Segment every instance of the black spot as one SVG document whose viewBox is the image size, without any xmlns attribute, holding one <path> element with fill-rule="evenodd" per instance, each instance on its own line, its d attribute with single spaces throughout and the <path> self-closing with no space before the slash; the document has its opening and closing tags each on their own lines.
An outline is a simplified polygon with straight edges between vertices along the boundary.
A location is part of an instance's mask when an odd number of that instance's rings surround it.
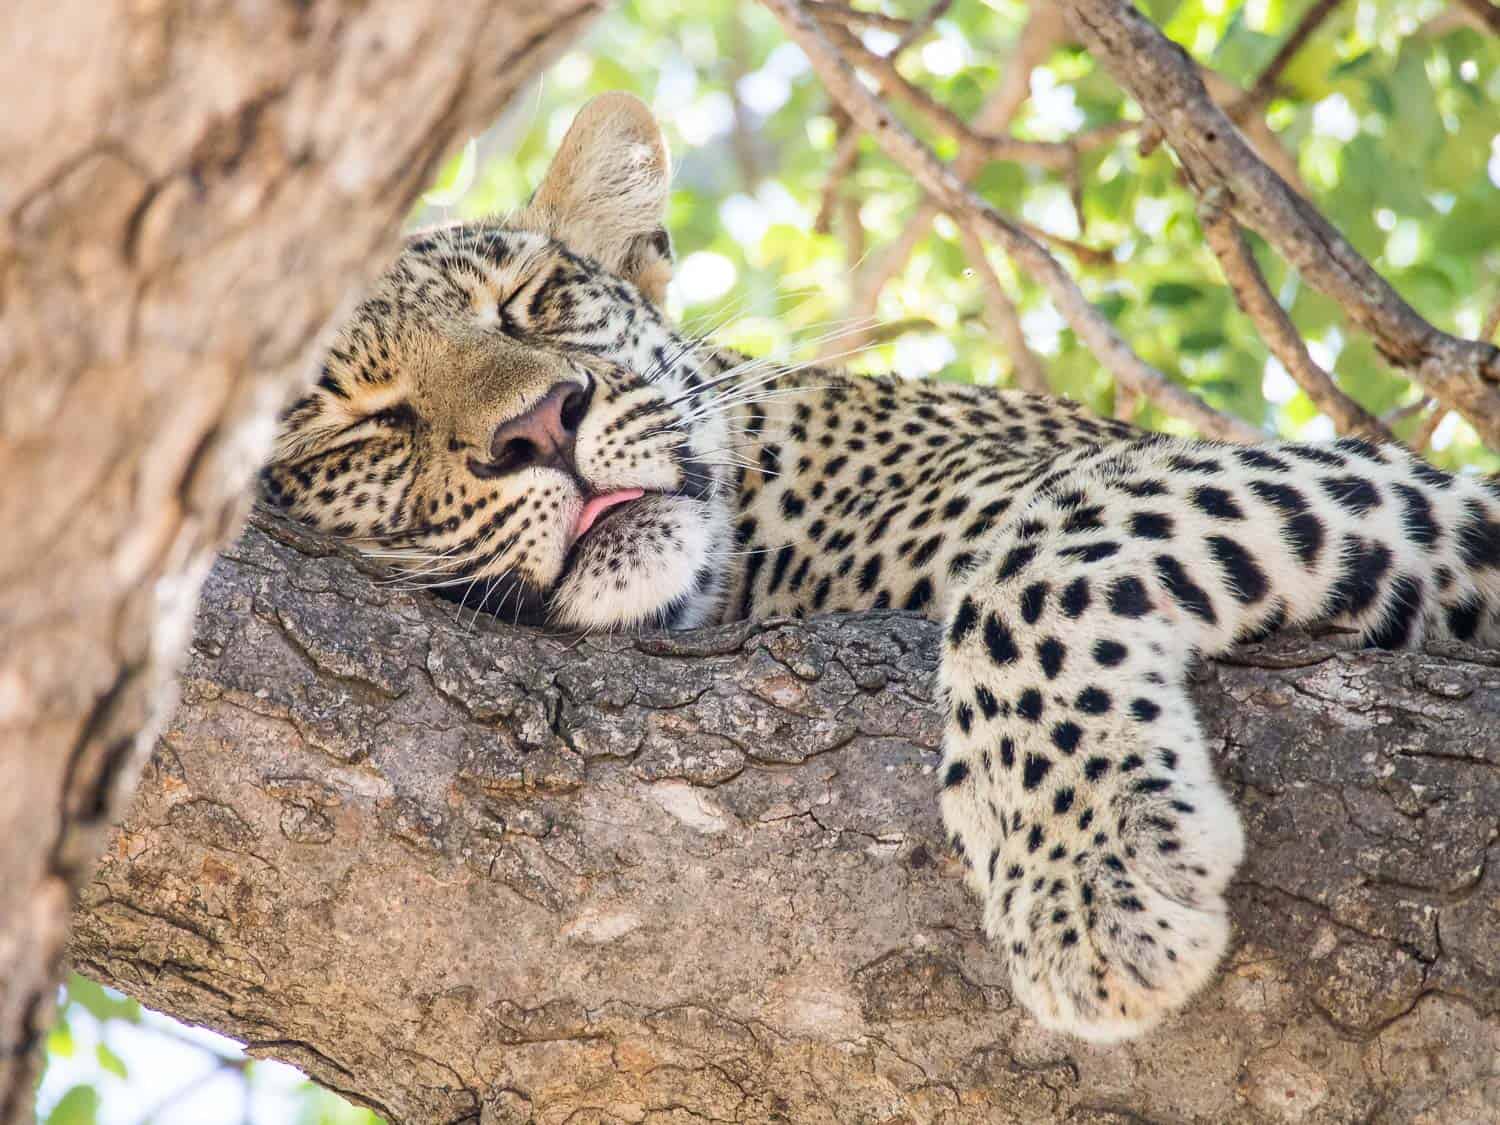
<svg viewBox="0 0 1500 1125">
<path fill-rule="evenodd" d="M 1215 535 L 1207 537 L 1206 542 L 1210 553 L 1223 570 L 1231 593 L 1241 604 L 1250 605 L 1264 598 L 1269 588 L 1269 582 L 1265 573 L 1250 555 L 1238 542 L 1222 536 Z"/>
<path fill-rule="evenodd" d="M 1051 737 L 1055 746 L 1065 754 L 1072 755 L 1076 750 L 1083 734 L 1082 729 L 1076 724 L 1070 721 L 1065 721 L 1057 724 L 1052 728 Z"/>
<path fill-rule="evenodd" d="M 788 490 L 780 497 L 780 510 L 787 519 L 795 519 L 801 516 L 805 509 L 805 502 L 796 492 Z"/>
<path fill-rule="evenodd" d="M 955 615 L 949 634 L 950 645 L 956 646 L 962 643 L 978 622 L 978 610 L 971 598 L 965 597 L 961 602 Z"/>
<path fill-rule="evenodd" d="M 1161 707 L 1153 701 L 1145 698 L 1135 698 L 1130 705 L 1130 712 L 1133 718 L 1140 722 L 1152 722 L 1161 714 Z"/>
<path fill-rule="evenodd" d="M 1114 487 L 1132 496 L 1139 498 L 1146 498 L 1166 495 L 1169 491 L 1163 483 L 1153 480 L 1145 480 L 1136 482 L 1115 482 Z"/>
<path fill-rule="evenodd" d="M 1035 853 L 1041 846 L 1045 839 L 1043 832 L 1039 826 L 1033 825 L 1028 834 L 1028 838 L 1027 845 L 1029 853 Z"/>
<path fill-rule="evenodd" d="M 1157 540 L 1171 539 L 1174 525 L 1170 516 L 1161 513 L 1143 512 L 1132 515 L 1129 525 L 1130 534 L 1137 538 Z"/>
<path fill-rule="evenodd" d="M 1110 695 L 1096 686 L 1090 686 L 1081 691 L 1075 700 L 1075 707 L 1087 714 L 1097 715 L 1107 713 L 1111 705 Z"/>
<path fill-rule="evenodd" d="M 1397 577 L 1391 585 L 1391 592 L 1386 604 L 1384 619 L 1366 640 L 1372 646 L 1389 649 L 1403 648 L 1409 643 L 1414 625 L 1420 614 L 1422 606 L 1422 582 L 1418 579 L 1404 574 Z"/>
<path fill-rule="evenodd" d="M 1005 581 L 1029 564 L 1036 555 L 1036 547 L 1032 545 L 1024 545 L 1010 550 L 1002 563 L 996 577 L 997 581 Z"/>
<path fill-rule="evenodd" d="M 1253 479 L 1248 484 L 1249 489 L 1260 499 L 1273 505 L 1285 513 L 1294 514 L 1305 511 L 1307 507 L 1306 499 L 1300 491 L 1290 485 Z"/>
<path fill-rule="evenodd" d="M 1198 460 L 1180 455 L 1173 455 L 1167 460 L 1170 467 L 1180 472 L 1194 472 L 1212 474 L 1222 471 L 1222 465 L 1218 462 L 1211 459 Z"/>
<path fill-rule="evenodd" d="M 1103 528 L 1103 524 L 1099 518 L 1104 509 L 1101 505 L 1092 505 L 1074 510 L 1062 524 L 1062 532 L 1070 534 Z"/>
<path fill-rule="evenodd" d="M 910 611 L 919 611 L 925 608 L 932 598 L 933 588 L 930 579 L 923 577 L 916 582 L 909 592 L 903 604 L 904 609 Z"/>
<path fill-rule="evenodd" d="M 1223 489 L 1211 486 L 1199 486 L 1190 493 L 1190 501 L 1204 513 L 1217 519 L 1230 520 L 1242 520 L 1245 514 L 1233 496 Z"/>
<path fill-rule="evenodd" d="M 1087 759 L 1084 772 L 1087 780 L 1096 781 L 1110 770 L 1111 764 L 1107 758 L 1097 756 Z"/>
<path fill-rule="evenodd" d="M 1379 464 L 1388 464 L 1386 458 L 1377 446 L 1364 438 L 1351 436 L 1341 438 L 1333 444 L 1343 452 L 1349 452 Z"/>
<path fill-rule="evenodd" d="M 1454 639 L 1467 642 L 1476 634 L 1485 604 L 1476 596 L 1472 596 L 1465 600 L 1449 606 L 1446 611 L 1448 630 Z"/>
<path fill-rule="evenodd" d="M 1061 599 L 1061 607 L 1064 614 L 1071 619 L 1075 619 L 1083 613 L 1089 606 L 1091 599 L 1089 584 L 1085 578 L 1079 577 L 1070 582 L 1063 592 Z"/>
<path fill-rule="evenodd" d="M 991 659 L 999 666 L 1016 662 L 1019 654 L 1009 627 L 993 613 L 986 615 L 984 626 L 984 640 Z"/>
<path fill-rule="evenodd" d="M 1209 595 L 1191 579 L 1178 561 L 1171 556 L 1161 555 L 1155 559 L 1157 577 L 1169 593 L 1183 609 L 1211 625 L 1218 623 Z"/>
<path fill-rule="evenodd" d="M 1287 540 L 1294 548 L 1301 562 L 1308 567 L 1314 565 L 1320 553 L 1325 535 L 1325 528 L 1320 519 L 1311 512 L 1305 512 L 1289 519 L 1284 526 L 1284 533 Z"/>
<path fill-rule="evenodd" d="M 1054 792 L 1053 809 L 1055 815 L 1063 815 L 1070 811 L 1074 802 L 1075 795 L 1073 788 L 1063 788 Z"/>
<path fill-rule="evenodd" d="M 780 549 L 777 553 L 770 581 L 767 588 L 767 596 L 772 595 L 777 591 L 785 577 L 789 566 L 794 558 L 794 548 L 790 543 Z"/>
<path fill-rule="evenodd" d="M 1058 551 L 1059 556 L 1064 557 L 1078 558 L 1082 563 L 1091 563 L 1105 559 L 1117 554 L 1120 548 L 1118 544 L 1110 541 L 1103 541 L 1088 544 L 1065 547 Z"/>
<path fill-rule="evenodd" d="M 1457 528 L 1456 533 L 1462 557 L 1467 565 L 1474 569 L 1500 566 L 1500 525 L 1489 519 L 1478 502 L 1471 500 L 1464 505 L 1469 517 Z"/>
<path fill-rule="evenodd" d="M 1008 737 L 1002 737 L 1000 745 L 1000 757 L 1002 765 L 1007 769 L 1013 768 L 1015 760 L 1015 745 L 1013 740 Z"/>
<path fill-rule="evenodd" d="M 1236 458 L 1245 466 L 1255 468 L 1286 472 L 1291 470 L 1291 466 L 1286 462 L 1262 450 L 1251 448 L 1241 448 L 1233 451 Z"/>
<path fill-rule="evenodd" d="M 927 564 L 940 547 L 943 540 L 942 534 L 935 534 L 925 541 L 910 558 L 910 565 L 915 568 L 919 568 Z"/>
<path fill-rule="evenodd" d="M 1110 640 L 1100 640 L 1095 643 L 1092 654 L 1097 663 L 1103 666 L 1110 667 L 1116 666 L 1125 660 L 1128 654 L 1127 648 L 1118 642 Z"/>
<path fill-rule="evenodd" d="M 1033 688 L 1023 692 L 1017 703 L 1017 714 L 1028 721 L 1035 722 L 1039 721 L 1043 708 L 1043 702 L 1040 692 Z"/>
<path fill-rule="evenodd" d="M 1347 463 L 1345 459 L 1336 454 L 1315 446 L 1299 445 L 1287 445 L 1281 447 L 1281 452 L 1315 463 L 1338 468 L 1346 467 Z"/>
<path fill-rule="evenodd" d="M 1028 754 L 1025 759 L 1023 774 L 1023 788 L 1029 791 L 1037 789 L 1052 768 L 1052 764 L 1050 760 L 1043 756 L 1035 754 Z"/>
<path fill-rule="evenodd" d="M 882 564 L 882 556 L 877 554 L 870 557 L 862 567 L 858 579 L 858 587 L 861 593 L 868 593 L 873 590 L 879 578 Z"/>
<path fill-rule="evenodd" d="M 1330 590 L 1325 611 L 1326 616 L 1332 617 L 1344 614 L 1358 616 L 1371 606 L 1379 594 L 1381 582 L 1389 568 L 1392 558 L 1390 550 L 1382 544 L 1351 535 L 1344 537 L 1341 554 L 1342 573 Z"/>
<path fill-rule="evenodd" d="M 999 704 L 991 690 L 986 686 L 982 684 L 976 688 L 975 695 L 976 702 L 987 719 L 992 719 L 999 711 Z"/>
<path fill-rule="evenodd" d="M 1433 516 L 1431 504 L 1426 495 L 1416 487 L 1398 482 L 1392 486 L 1402 501 L 1402 520 L 1407 536 L 1411 541 L 1424 547 L 1431 547 L 1439 538 L 1440 530 Z"/>
<path fill-rule="evenodd" d="M 953 788 L 962 784 L 969 776 L 969 765 L 963 761 L 955 761 L 949 765 L 943 783 L 945 788 Z"/>
<path fill-rule="evenodd" d="M 1042 614 L 1048 589 L 1048 584 L 1044 582 L 1038 582 L 1030 585 L 1023 591 L 1020 601 L 1020 608 L 1023 619 L 1029 624 L 1035 624 Z"/>
<path fill-rule="evenodd" d="M 1353 514 L 1362 515 L 1381 504 L 1381 498 L 1379 492 L 1369 480 L 1353 476 L 1321 479 L 1320 484 L 1327 495 Z"/>
<path fill-rule="evenodd" d="M 1066 647 L 1054 637 L 1049 637 L 1039 644 L 1037 648 L 1037 654 L 1048 679 L 1055 679 L 1061 670 L 1066 653 Z"/>
<path fill-rule="evenodd" d="M 954 710 L 954 717 L 960 729 L 965 735 L 971 731 L 973 720 L 973 709 L 968 703 L 959 703 Z"/>
<path fill-rule="evenodd" d="M 1109 589 L 1108 600 L 1112 612 L 1119 616 L 1137 618 L 1144 616 L 1150 609 L 1150 601 L 1144 584 L 1136 576 L 1125 576 L 1116 580 Z"/>
</svg>

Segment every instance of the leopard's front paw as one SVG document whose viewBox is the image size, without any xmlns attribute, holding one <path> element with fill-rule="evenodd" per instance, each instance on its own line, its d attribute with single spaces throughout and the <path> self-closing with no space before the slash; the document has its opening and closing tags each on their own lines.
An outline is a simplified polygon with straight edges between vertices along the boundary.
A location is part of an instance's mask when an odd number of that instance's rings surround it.
<svg viewBox="0 0 1500 1125">
<path fill-rule="evenodd" d="M 1050 920 L 1062 910 L 1052 904 L 1036 904 L 1046 922 L 1031 933 L 1011 931 L 1011 982 L 1013 994 L 1044 1027 L 1098 1043 L 1112 1043 L 1141 1036 L 1190 999 L 1212 978 L 1228 943 L 1229 926 L 1224 899 L 1216 894 L 1192 905 L 1173 900 L 1146 886 L 1137 885 L 1130 894 L 1102 904 L 1098 890 L 1084 912 L 1092 917 L 1093 925 L 1060 926 Z"/>
</svg>

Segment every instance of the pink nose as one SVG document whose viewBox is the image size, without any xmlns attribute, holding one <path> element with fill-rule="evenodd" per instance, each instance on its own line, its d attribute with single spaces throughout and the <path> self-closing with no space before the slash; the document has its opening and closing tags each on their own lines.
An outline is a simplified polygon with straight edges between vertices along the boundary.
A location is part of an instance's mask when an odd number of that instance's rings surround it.
<svg viewBox="0 0 1500 1125">
<path fill-rule="evenodd" d="M 577 431 L 589 406 L 590 388 L 571 382 L 555 384 L 541 399 L 522 414 L 498 426 L 492 435 L 489 464 L 483 467 L 485 476 L 500 476 L 533 467 L 550 467 L 576 474 L 574 451 Z"/>
</svg>

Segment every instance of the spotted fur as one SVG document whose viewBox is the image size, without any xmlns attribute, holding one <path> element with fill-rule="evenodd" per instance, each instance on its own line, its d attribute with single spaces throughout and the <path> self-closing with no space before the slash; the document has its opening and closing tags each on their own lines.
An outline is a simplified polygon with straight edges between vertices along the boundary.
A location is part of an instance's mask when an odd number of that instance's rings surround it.
<svg viewBox="0 0 1500 1125">
<path fill-rule="evenodd" d="M 1190 661 L 1293 624 L 1332 623 L 1361 643 L 1400 648 L 1430 637 L 1493 641 L 1500 593 L 1500 507 L 1492 483 L 1442 473 L 1400 448 L 1356 441 L 1247 448 L 1149 435 L 1062 402 L 969 386 L 776 369 L 678 333 L 657 308 L 670 248 L 659 227 L 669 173 L 656 126 L 639 102 L 612 95 L 585 108 L 531 207 L 507 219 L 417 235 L 339 337 L 317 387 L 288 412 L 266 493 L 301 518 L 352 539 L 417 582 L 506 618 L 580 628 L 678 627 L 769 615 L 902 608 L 945 622 L 941 675 L 950 714 L 941 773 L 943 814 L 990 933 L 1009 952 L 1013 992 L 1045 1025 L 1102 1042 L 1141 1034 L 1211 978 L 1229 937 L 1223 893 L 1244 851 L 1239 819 L 1218 781 L 1184 685 Z M 496 433 L 560 386 L 571 389 L 572 461 L 553 465 L 496 451 Z M 571 533 L 590 495 L 644 489 L 579 538 Z"/>
</svg>

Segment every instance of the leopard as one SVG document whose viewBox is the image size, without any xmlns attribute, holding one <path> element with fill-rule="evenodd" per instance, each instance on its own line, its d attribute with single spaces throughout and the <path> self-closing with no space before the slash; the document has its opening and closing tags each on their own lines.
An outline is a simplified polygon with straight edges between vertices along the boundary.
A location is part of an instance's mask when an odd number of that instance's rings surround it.
<svg viewBox="0 0 1500 1125">
<path fill-rule="evenodd" d="M 1141 1037 L 1212 981 L 1232 937 L 1225 893 L 1246 849 L 1240 819 L 1215 767 L 1188 690 L 1194 663 L 1286 629 L 1321 627 L 1350 644 L 1400 649 L 1436 639 L 1492 645 L 1500 618 L 1500 495 L 1493 480 L 1442 471 L 1400 445 L 1353 438 L 1237 444 L 1152 433 L 1062 400 L 958 381 L 916 380 L 754 359 L 679 327 L 665 312 L 674 254 L 665 224 L 672 168 L 661 128 L 642 101 L 614 92 L 581 108 L 529 202 L 511 214 L 416 231 L 331 342 L 313 385 L 286 409 L 262 483 L 265 500 L 461 607 L 516 625 L 566 631 L 683 629 L 780 616 L 904 609 L 939 622 L 944 740 L 934 782 L 949 843 L 989 936 L 1007 958 L 1011 993 L 1044 1027 L 1101 1044 Z"/>
</svg>

